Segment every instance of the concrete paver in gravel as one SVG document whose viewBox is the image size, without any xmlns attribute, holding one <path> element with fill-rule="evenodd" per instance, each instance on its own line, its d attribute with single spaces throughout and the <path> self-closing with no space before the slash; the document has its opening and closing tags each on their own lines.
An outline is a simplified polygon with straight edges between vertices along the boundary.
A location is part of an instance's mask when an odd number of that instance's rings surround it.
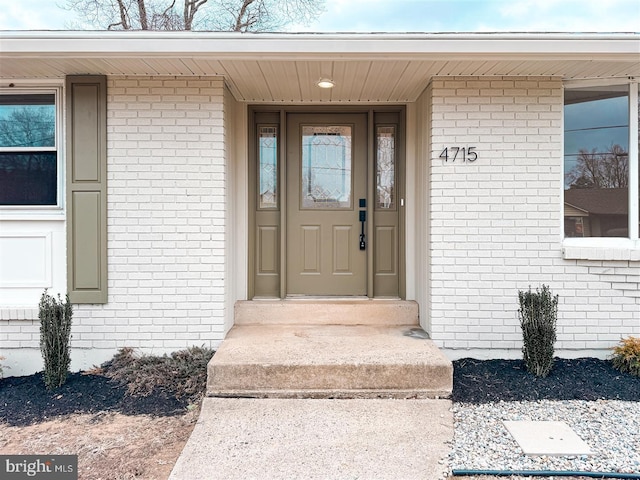
<svg viewBox="0 0 640 480">
<path fill-rule="evenodd" d="M 407 479 L 436 480 L 443 477 L 447 467 L 445 463 L 453 436 L 453 420 L 450 400 L 416 399 L 274 399 L 204 398 L 199 420 L 171 475 L 169 480 L 256 479 Z"/>
<path fill-rule="evenodd" d="M 569 456 L 580 455 L 589 455 L 592 453 L 590 448 L 565 422 L 557 421 L 503 421 L 504 425 L 513 437 L 520 447 L 525 455 Z"/>
</svg>

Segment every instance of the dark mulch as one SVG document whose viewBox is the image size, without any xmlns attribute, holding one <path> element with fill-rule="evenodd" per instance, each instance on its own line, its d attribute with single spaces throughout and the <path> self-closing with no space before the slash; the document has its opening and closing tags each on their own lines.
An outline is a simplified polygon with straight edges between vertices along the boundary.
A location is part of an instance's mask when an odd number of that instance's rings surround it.
<svg viewBox="0 0 640 480">
<path fill-rule="evenodd" d="M 483 361 L 466 358 L 454 362 L 454 386 L 452 398 L 454 402 L 482 403 L 499 401 L 572 400 L 593 400 L 604 399 L 634 401 L 640 401 L 640 378 L 620 372 L 612 367 L 611 362 L 592 358 L 568 359 L 555 359 L 554 366 L 547 378 L 539 378 L 527 372 L 523 360 L 491 360 Z"/>
<path fill-rule="evenodd" d="M 132 396 L 127 394 L 126 386 L 121 386 L 106 377 L 98 375 L 71 374 L 63 386 L 53 391 L 47 391 L 42 378 L 42 373 L 32 375 L 0 379 L 0 422 L 15 426 L 24 426 L 48 420 L 58 416 L 77 413 L 117 412 L 129 415 L 146 414 L 161 416 L 184 414 L 187 406 L 187 400 L 179 400 L 170 393 L 157 389 L 147 396 Z"/>
<path fill-rule="evenodd" d="M 552 372 L 545 378 L 539 378 L 527 373 L 522 360 L 487 360 L 463 359 L 454 362 L 454 386 L 452 400 L 458 402 L 481 403 L 493 401 L 508 401 L 548 399 L 553 400 L 586 400 L 609 399 L 640 401 L 640 378 L 621 373 L 613 368 L 610 362 L 591 358 L 571 359 L 556 359 Z M 64 415 L 75 413 L 117 412 L 130 415 L 145 414 L 164 416 L 184 414 L 189 402 L 186 398 L 178 399 L 170 392 L 156 388 L 150 395 L 144 396 L 127 394 L 127 388 L 104 376 L 75 373 L 69 376 L 66 384 L 52 392 L 46 391 L 41 374 L 0 379 L 0 423 L 18 426 L 29 425 Z"/>
</svg>

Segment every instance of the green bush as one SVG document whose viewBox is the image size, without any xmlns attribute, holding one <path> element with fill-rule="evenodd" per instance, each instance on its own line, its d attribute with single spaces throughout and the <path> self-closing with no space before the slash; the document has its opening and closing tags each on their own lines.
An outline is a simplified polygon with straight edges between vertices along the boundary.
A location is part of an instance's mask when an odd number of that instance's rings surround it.
<svg viewBox="0 0 640 480">
<path fill-rule="evenodd" d="M 70 357 L 70 337 L 72 318 L 72 308 L 67 295 L 63 303 L 59 294 L 57 299 L 47 294 L 46 289 L 41 298 L 39 305 L 40 335 L 40 347 L 44 362 L 43 380 L 48 390 L 58 388 L 64 384 L 69 373 Z"/>
<path fill-rule="evenodd" d="M 531 290 L 518 292 L 520 307 L 518 311 L 523 337 L 523 355 L 526 368 L 531 373 L 540 377 L 546 377 L 553 367 L 554 345 L 556 338 L 558 295 L 553 296 L 547 286 L 543 285 L 533 293 Z"/>
<path fill-rule="evenodd" d="M 130 395 L 148 396 L 157 388 L 168 392 L 179 398 L 186 398 L 192 403 L 199 401 L 206 388 L 207 365 L 215 351 L 204 347 L 191 347 L 191 348 L 171 353 L 171 355 L 155 356 L 137 355 L 132 348 L 123 348 L 109 361 L 101 365 L 102 374 L 126 387 Z"/>
<path fill-rule="evenodd" d="M 613 354 L 611 360 L 614 367 L 624 373 L 629 373 L 640 378 L 640 337 L 633 337 L 629 337 L 621 340 L 619 344 L 613 348 Z"/>
</svg>

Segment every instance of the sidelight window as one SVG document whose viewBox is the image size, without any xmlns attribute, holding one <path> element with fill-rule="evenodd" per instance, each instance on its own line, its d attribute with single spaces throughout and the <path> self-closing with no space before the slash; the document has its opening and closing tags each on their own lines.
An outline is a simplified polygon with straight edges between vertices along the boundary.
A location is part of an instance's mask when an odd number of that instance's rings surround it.
<svg viewBox="0 0 640 480">
<path fill-rule="evenodd" d="M 278 209 L 278 127 L 274 125 L 272 126 L 258 126 L 259 186 L 259 196 L 258 200 L 260 209 Z"/>
<path fill-rule="evenodd" d="M 376 208 L 392 210 L 396 208 L 396 135 L 394 126 L 376 126 Z"/>
</svg>

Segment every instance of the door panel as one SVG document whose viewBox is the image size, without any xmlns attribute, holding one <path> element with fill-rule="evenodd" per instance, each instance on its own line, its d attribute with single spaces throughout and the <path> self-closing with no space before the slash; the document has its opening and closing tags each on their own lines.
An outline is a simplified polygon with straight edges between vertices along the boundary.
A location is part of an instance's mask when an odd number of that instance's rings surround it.
<svg viewBox="0 0 640 480">
<path fill-rule="evenodd" d="M 376 275 L 384 275 L 382 274 L 392 275 L 396 274 L 395 260 L 397 256 L 396 251 L 396 230 L 394 226 L 375 226 L 375 255 L 376 253 L 375 263 Z"/>
<path fill-rule="evenodd" d="M 271 226 L 258 226 L 258 244 L 260 248 L 258 255 L 258 274 L 268 274 L 270 275 L 277 274 L 279 257 L 278 253 L 279 237 L 278 228 Z"/>
<path fill-rule="evenodd" d="M 252 298 L 272 298 L 281 296 L 282 235 L 281 222 L 281 187 L 280 178 L 282 174 L 280 162 L 282 156 L 280 124 L 280 114 L 271 112 L 255 112 L 254 124 L 249 142 L 249 148 L 254 157 L 248 173 L 251 187 L 249 202 L 252 207 L 249 213 L 251 220 L 253 234 L 250 238 L 249 263 L 253 268 L 254 274 L 248 289 L 252 292 Z"/>
<path fill-rule="evenodd" d="M 400 296 L 400 282 L 402 265 L 399 260 L 402 256 L 401 250 L 402 240 L 400 217 L 399 213 L 401 206 L 402 190 L 398 181 L 401 165 L 398 161 L 401 156 L 399 148 L 402 143 L 398 141 L 399 116 L 394 113 L 376 113 L 374 118 L 375 130 L 374 194 L 373 253 L 374 297 L 393 297 Z"/>
<path fill-rule="evenodd" d="M 333 271 L 334 274 L 347 274 L 352 275 L 354 274 L 351 256 L 352 249 L 350 247 L 351 240 L 353 237 L 353 230 L 352 226 L 342 226 L 334 225 L 333 246 L 333 256 L 334 254 Z"/>
<path fill-rule="evenodd" d="M 366 295 L 366 252 L 359 248 L 360 227 L 358 201 L 366 197 L 367 165 L 366 114 L 289 114 L 287 120 L 287 248 L 287 293 L 294 295 Z"/>
<path fill-rule="evenodd" d="M 302 242 L 302 254 L 303 262 L 301 270 L 301 274 L 321 274 L 321 269 L 320 263 L 321 255 L 320 247 L 321 241 L 321 226 L 317 225 L 305 225 L 301 226 Z"/>
</svg>

